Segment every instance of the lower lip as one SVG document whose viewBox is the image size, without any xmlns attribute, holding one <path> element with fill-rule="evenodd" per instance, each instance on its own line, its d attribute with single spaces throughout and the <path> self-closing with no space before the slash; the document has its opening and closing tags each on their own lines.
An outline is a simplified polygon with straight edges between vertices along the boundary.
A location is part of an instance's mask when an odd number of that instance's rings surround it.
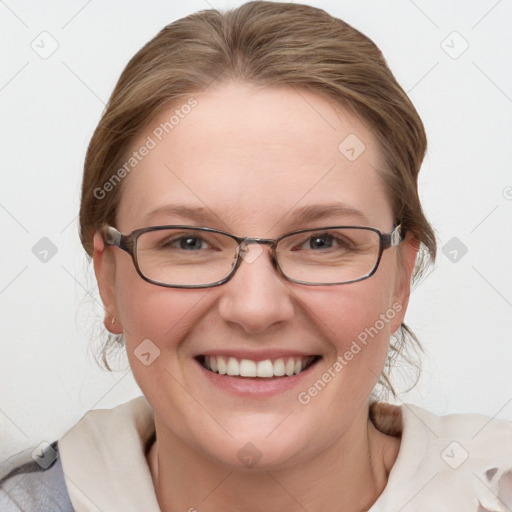
<svg viewBox="0 0 512 512">
<path fill-rule="evenodd" d="M 287 377 L 259 378 L 243 377 L 223 375 L 210 371 L 203 367 L 201 363 L 197 362 L 200 369 L 208 380 L 214 385 L 232 394 L 244 397 L 262 398 L 280 394 L 290 390 L 302 383 L 311 373 L 318 362 L 318 360 L 299 374 Z"/>
</svg>

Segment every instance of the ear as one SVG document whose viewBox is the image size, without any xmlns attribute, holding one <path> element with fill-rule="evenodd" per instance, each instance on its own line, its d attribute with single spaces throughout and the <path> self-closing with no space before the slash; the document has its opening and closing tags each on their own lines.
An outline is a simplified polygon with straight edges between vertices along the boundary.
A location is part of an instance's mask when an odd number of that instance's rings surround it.
<svg viewBox="0 0 512 512">
<path fill-rule="evenodd" d="M 405 238 L 397 249 L 397 267 L 396 280 L 393 295 L 392 307 L 397 313 L 391 322 L 391 332 L 394 333 L 400 326 L 403 322 L 408 305 L 409 300 L 412 275 L 415 267 L 416 257 L 420 246 L 420 242 L 412 233 L 408 232 Z"/>
<path fill-rule="evenodd" d="M 117 306 L 115 299 L 114 287 L 115 277 L 115 260 L 111 250 L 106 246 L 100 233 L 96 232 L 94 236 L 93 259 L 94 269 L 99 289 L 100 294 L 105 310 L 104 324 L 106 329 L 113 334 L 122 334 L 122 327 L 118 320 L 116 320 Z"/>
</svg>

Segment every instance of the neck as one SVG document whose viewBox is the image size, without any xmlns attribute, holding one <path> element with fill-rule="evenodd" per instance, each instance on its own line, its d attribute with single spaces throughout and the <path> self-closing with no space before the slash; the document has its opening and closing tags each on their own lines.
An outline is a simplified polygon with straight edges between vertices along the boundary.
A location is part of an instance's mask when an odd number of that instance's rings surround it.
<svg viewBox="0 0 512 512">
<path fill-rule="evenodd" d="M 389 473 L 397 457 L 400 443 L 398 438 L 388 436 L 378 431 L 368 418 L 368 410 L 366 414 L 353 424 L 346 437 L 338 440 L 313 459 L 290 467 L 282 468 L 239 470 L 224 466 L 200 453 L 173 435 L 155 417 L 156 439 L 147 455 L 159 504 L 162 512 L 175 512 L 179 511 L 216 512 L 220 510 L 244 510 L 244 512 L 311 511 L 335 512 L 340 510 L 354 512 L 368 510 L 385 488 Z"/>
</svg>

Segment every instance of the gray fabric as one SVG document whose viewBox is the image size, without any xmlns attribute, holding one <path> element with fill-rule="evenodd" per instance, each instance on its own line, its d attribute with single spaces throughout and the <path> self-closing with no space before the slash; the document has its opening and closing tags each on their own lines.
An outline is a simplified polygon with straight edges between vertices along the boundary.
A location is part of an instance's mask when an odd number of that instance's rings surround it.
<svg viewBox="0 0 512 512">
<path fill-rule="evenodd" d="M 0 467 L 0 512 L 73 512 L 73 508 L 69 498 L 58 450 L 57 441 L 51 445 L 47 445 L 36 452 L 42 460 L 41 464 L 36 462 L 32 454 L 34 450 L 28 450 L 12 457 Z"/>
</svg>

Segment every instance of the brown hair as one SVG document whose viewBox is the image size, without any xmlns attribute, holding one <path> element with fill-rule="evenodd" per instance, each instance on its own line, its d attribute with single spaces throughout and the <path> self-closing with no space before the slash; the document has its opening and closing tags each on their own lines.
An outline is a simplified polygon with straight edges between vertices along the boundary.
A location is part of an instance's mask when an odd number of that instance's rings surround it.
<svg viewBox="0 0 512 512">
<path fill-rule="evenodd" d="M 321 9 L 299 4 L 253 1 L 224 13 L 214 10 L 201 11 L 174 22 L 165 27 L 132 58 L 122 73 L 90 142 L 85 160 L 80 213 L 80 232 L 82 244 L 88 254 L 92 255 L 93 234 L 105 223 L 114 224 L 123 185 L 103 188 L 123 163 L 134 139 L 158 113 L 194 93 L 203 90 L 215 81 L 239 80 L 262 86 L 288 86 L 307 89 L 353 110 L 372 130 L 380 146 L 385 165 L 382 176 L 396 219 L 400 220 L 404 229 L 413 234 L 422 245 L 413 277 L 417 279 L 428 263 L 434 260 L 436 251 L 435 235 L 423 213 L 417 190 L 417 177 L 426 149 L 426 138 L 423 124 L 413 105 L 390 71 L 378 47 L 367 37 L 343 21 L 331 16 Z M 419 342 L 411 330 L 403 323 L 392 341 L 388 361 L 379 382 L 394 392 L 387 374 L 397 355 L 402 353 L 408 339 L 419 347 Z M 106 347 L 102 355 L 108 368 Z"/>
</svg>

